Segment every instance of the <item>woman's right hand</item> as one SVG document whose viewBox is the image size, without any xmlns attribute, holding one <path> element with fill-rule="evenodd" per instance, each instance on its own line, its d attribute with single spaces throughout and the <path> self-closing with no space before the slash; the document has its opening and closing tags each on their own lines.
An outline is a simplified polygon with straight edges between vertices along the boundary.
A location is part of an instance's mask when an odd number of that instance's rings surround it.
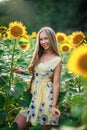
<svg viewBox="0 0 87 130">
<path fill-rule="evenodd" d="M 54 117 L 60 117 L 61 113 L 59 109 L 55 107 L 52 107 L 52 112 Z"/>
<path fill-rule="evenodd" d="M 20 74 L 24 71 L 18 68 L 13 68 L 13 72 L 19 74 Z"/>
</svg>

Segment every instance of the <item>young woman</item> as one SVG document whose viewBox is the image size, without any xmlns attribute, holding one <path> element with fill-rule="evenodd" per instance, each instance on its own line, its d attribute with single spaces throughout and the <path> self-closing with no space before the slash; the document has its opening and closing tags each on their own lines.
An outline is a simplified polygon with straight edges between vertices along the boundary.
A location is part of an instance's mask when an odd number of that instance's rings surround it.
<svg viewBox="0 0 87 130">
<path fill-rule="evenodd" d="M 42 125 L 43 130 L 50 130 L 52 126 L 58 126 L 58 120 L 60 115 L 60 111 L 58 108 L 57 104 L 59 93 L 60 85 L 61 67 L 61 59 L 58 52 L 57 44 L 54 30 L 49 27 L 44 27 L 38 32 L 37 37 L 37 41 L 35 51 L 33 57 L 33 58 L 29 67 L 29 73 L 32 74 L 31 87 L 30 92 L 32 93 L 32 97 L 31 102 L 28 109 L 26 110 L 20 111 L 14 121 L 15 122 L 18 124 L 19 130 L 24 130 L 24 129 L 27 125 L 29 123 L 33 125 Z M 28 71 L 17 69 L 15 67 L 14 72 L 17 73 L 27 72 Z"/>
</svg>

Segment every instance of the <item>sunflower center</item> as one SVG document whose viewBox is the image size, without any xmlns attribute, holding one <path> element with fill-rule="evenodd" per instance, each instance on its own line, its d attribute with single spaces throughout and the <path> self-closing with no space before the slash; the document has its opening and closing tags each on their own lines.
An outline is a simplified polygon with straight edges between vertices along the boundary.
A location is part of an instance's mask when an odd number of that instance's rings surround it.
<svg viewBox="0 0 87 130">
<path fill-rule="evenodd" d="M 67 46 L 65 46 L 61 49 L 65 52 L 69 51 L 69 47 Z"/>
<path fill-rule="evenodd" d="M 6 31 L 6 28 L 2 27 L 0 29 L 0 33 L 2 33 Z"/>
<path fill-rule="evenodd" d="M 78 44 L 82 42 L 83 38 L 83 36 L 81 35 L 76 35 L 73 40 L 74 45 L 75 44 Z"/>
<path fill-rule="evenodd" d="M 58 36 L 58 41 L 61 42 L 65 39 L 64 38 L 63 36 Z"/>
<path fill-rule="evenodd" d="M 80 70 L 82 70 L 82 72 L 86 72 L 87 74 L 87 54 L 82 55 L 79 59 L 78 62 L 79 63 L 77 63 Z"/>
<path fill-rule="evenodd" d="M 4 36 L 7 37 L 8 37 L 8 34 L 6 32 Z"/>
<path fill-rule="evenodd" d="M 11 34 L 16 37 L 17 37 L 21 36 L 23 31 L 22 30 L 19 26 L 15 26 L 11 28 Z"/>
<path fill-rule="evenodd" d="M 22 47 L 20 48 L 25 49 L 27 45 L 25 44 L 20 46 Z"/>
</svg>

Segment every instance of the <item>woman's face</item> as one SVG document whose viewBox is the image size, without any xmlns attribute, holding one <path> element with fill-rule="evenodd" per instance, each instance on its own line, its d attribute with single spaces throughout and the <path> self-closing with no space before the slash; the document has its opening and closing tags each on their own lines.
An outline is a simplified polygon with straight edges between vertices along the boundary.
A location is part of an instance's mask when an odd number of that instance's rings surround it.
<svg viewBox="0 0 87 130">
<path fill-rule="evenodd" d="M 39 36 L 40 45 L 42 46 L 44 50 L 49 50 L 50 48 L 50 42 L 48 37 L 46 33 L 45 32 L 41 32 Z"/>
</svg>

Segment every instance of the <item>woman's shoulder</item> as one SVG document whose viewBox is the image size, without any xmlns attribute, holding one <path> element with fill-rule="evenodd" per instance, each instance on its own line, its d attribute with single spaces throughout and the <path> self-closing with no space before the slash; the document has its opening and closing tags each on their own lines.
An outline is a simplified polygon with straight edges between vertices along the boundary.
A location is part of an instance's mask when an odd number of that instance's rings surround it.
<svg viewBox="0 0 87 130">
<path fill-rule="evenodd" d="M 54 58 L 62 60 L 61 56 L 57 55 L 54 55 Z"/>
<path fill-rule="evenodd" d="M 60 56 L 56 55 L 55 55 L 53 59 L 54 59 L 55 62 L 61 63 L 62 62 L 62 58 Z"/>
</svg>

